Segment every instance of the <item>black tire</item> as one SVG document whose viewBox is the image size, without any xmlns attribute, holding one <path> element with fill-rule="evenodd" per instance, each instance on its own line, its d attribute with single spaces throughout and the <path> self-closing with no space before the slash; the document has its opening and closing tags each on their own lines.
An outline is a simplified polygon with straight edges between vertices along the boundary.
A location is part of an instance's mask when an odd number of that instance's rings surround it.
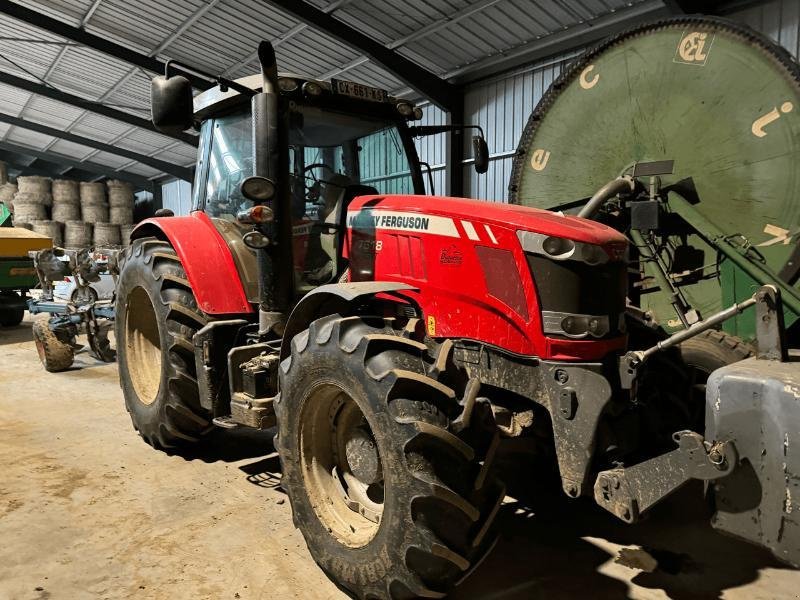
<svg viewBox="0 0 800 600">
<path fill-rule="evenodd" d="M 33 335 L 38 355 L 43 365 L 48 372 L 59 372 L 67 369 L 74 363 L 74 350 L 70 344 L 59 339 L 55 333 L 49 326 L 49 318 L 47 317 L 35 321 L 32 328 Z"/>
<path fill-rule="evenodd" d="M 146 442 L 155 447 L 165 449 L 197 442 L 212 429 L 211 416 L 200 404 L 192 341 L 193 334 L 208 322 L 208 318 L 199 308 L 180 261 L 174 250 L 168 243 L 151 238 L 137 239 L 129 249 L 119 278 L 115 308 L 115 330 L 120 379 L 126 406 L 134 426 Z"/>
<path fill-rule="evenodd" d="M 646 422 L 645 435 L 658 451 L 675 448 L 672 436 L 676 431 L 688 429 L 702 433 L 705 429 L 706 385 L 709 376 L 717 369 L 744 359 L 754 354 L 752 347 L 736 337 L 717 330 L 708 330 L 682 343 L 678 346 L 657 354 L 646 364 L 638 382 L 639 402 L 649 406 L 649 410 L 643 412 Z"/>
<path fill-rule="evenodd" d="M 23 321 L 25 310 L 21 307 L 5 307 L 0 309 L 0 326 L 5 327 L 10 327 L 19 325 Z"/>
<path fill-rule="evenodd" d="M 454 424 L 463 411 L 458 392 L 435 377 L 452 382 L 441 370 L 451 346 L 413 341 L 392 328 L 390 319 L 333 316 L 315 321 L 291 342 L 291 355 L 280 365 L 281 394 L 276 406 L 279 432 L 275 439 L 283 470 L 282 485 L 291 502 L 295 524 L 302 532 L 312 556 L 334 582 L 357 598 L 393 598 L 442 597 L 475 566 L 493 544 L 492 524 L 505 493 L 489 469 L 497 439 L 471 426 L 456 434 Z M 383 476 L 379 483 L 366 484 L 366 497 L 353 508 L 360 462 L 351 462 L 348 437 L 344 414 L 357 416 L 349 419 L 350 431 L 368 432 L 368 446 L 377 455 Z M 379 485 L 375 506 L 370 507 L 370 489 Z M 375 513 L 358 512 L 380 506 L 380 523 L 375 523 Z M 323 452 L 329 440 L 343 452 Z"/>
<path fill-rule="evenodd" d="M 716 369 L 745 359 L 753 355 L 753 348 L 740 339 L 721 331 L 709 330 L 680 344 L 679 348 L 682 364 L 696 370 L 701 374 L 705 374 L 705 380 Z"/>
</svg>

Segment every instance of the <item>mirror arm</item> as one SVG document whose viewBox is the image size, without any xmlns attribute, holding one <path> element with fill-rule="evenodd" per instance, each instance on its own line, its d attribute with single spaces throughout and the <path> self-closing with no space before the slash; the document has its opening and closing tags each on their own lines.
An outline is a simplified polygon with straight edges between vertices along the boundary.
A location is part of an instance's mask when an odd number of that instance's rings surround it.
<svg viewBox="0 0 800 600">
<path fill-rule="evenodd" d="M 211 83 L 216 83 L 222 92 L 232 89 L 248 97 L 254 96 L 257 92 L 232 80 L 219 76 L 214 76 L 197 69 L 173 60 L 168 60 L 165 64 L 165 70 L 164 74 L 167 79 L 170 77 L 170 69 L 172 69 L 174 74 L 180 72 L 187 74 L 191 74 L 207 80 Z"/>
<path fill-rule="evenodd" d="M 427 176 L 429 181 L 429 195 L 435 195 L 435 190 L 434 181 L 432 173 L 432 169 L 429 163 L 423 161 L 419 161 L 420 166 L 425 168 L 427 172 Z"/>
<path fill-rule="evenodd" d="M 421 137 L 443 133 L 451 132 L 454 133 L 460 133 L 465 130 L 470 129 L 477 129 L 479 132 L 481 137 L 485 137 L 482 127 L 478 125 L 453 124 L 451 125 L 438 125 L 416 126 L 409 127 L 409 131 L 412 137 Z"/>
</svg>

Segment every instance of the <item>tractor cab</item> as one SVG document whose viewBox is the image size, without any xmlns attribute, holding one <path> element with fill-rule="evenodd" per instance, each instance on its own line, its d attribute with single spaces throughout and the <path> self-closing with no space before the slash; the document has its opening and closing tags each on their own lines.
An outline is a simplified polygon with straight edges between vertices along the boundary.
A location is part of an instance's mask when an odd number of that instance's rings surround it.
<svg viewBox="0 0 800 600">
<path fill-rule="evenodd" d="M 422 117 L 422 110 L 407 101 L 395 99 L 382 90 L 344 81 L 320 82 L 282 73 L 278 80 L 281 100 L 285 108 L 286 147 L 283 160 L 290 203 L 295 294 L 301 296 L 316 286 L 335 281 L 346 267 L 341 250 L 347 205 L 358 195 L 385 193 L 425 193 L 418 159 L 408 122 Z M 254 173 L 253 122 L 250 98 L 239 90 L 216 87 L 194 97 L 194 119 L 200 130 L 199 156 L 193 189 L 193 210 L 205 212 L 230 245 L 249 298 L 257 302 L 256 252 L 242 243 L 242 235 L 252 226 L 237 217 L 255 205 L 242 194 L 242 182 Z M 257 92 L 262 85 L 262 76 L 256 75 L 237 80 L 237 84 Z"/>
</svg>

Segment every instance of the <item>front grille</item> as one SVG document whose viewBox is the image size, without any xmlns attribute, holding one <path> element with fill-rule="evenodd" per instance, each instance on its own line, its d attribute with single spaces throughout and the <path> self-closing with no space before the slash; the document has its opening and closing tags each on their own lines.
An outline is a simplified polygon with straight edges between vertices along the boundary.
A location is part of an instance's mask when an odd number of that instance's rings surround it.
<svg viewBox="0 0 800 600">
<path fill-rule="evenodd" d="M 621 317 L 625 311 L 627 287 L 627 268 L 625 262 L 611 262 L 599 265 L 590 265 L 583 262 L 569 260 L 556 261 L 543 256 L 529 253 L 526 258 L 537 290 L 540 308 L 549 320 L 545 333 L 559 335 L 566 337 L 582 337 L 574 334 L 570 335 L 560 330 L 554 320 L 553 315 L 574 315 L 578 317 L 604 317 L 609 326 L 600 329 L 595 337 L 614 336 L 620 334 L 624 328 L 624 321 Z"/>
</svg>

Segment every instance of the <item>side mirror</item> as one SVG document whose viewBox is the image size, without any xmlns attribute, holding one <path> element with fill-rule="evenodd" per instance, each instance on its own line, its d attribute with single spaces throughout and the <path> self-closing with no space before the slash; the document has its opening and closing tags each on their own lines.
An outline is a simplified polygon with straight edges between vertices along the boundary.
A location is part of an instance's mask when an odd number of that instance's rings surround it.
<svg viewBox="0 0 800 600">
<path fill-rule="evenodd" d="M 182 132 L 191 128 L 193 124 L 193 99 L 191 82 L 185 77 L 180 75 L 174 75 L 169 77 L 157 76 L 151 81 L 151 105 L 152 121 L 156 128 L 163 133 L 172 135 Z"/>
<path fill-rule="evenodd" d="M 482 175 L 488 171 L 489 163 L 489 153 L 488 146 L 483 136 L 472 136 L 474 163 L 475 172 Z"/>
</svg>

